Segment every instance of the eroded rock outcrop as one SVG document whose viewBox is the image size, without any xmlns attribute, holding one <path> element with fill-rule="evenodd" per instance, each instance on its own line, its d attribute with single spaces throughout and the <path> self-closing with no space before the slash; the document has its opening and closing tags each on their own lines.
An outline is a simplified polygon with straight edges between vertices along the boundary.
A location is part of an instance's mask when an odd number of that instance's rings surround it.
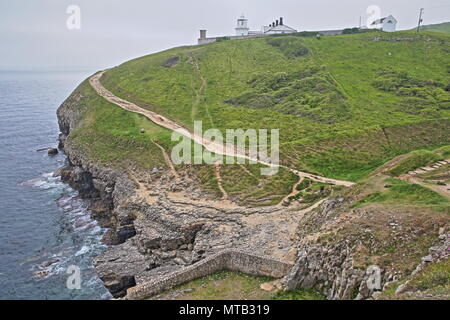
<svg viewBox="0 0 450 320">
<path fill-rule="evenodd" d="M 80 192 L 83 197 L 91 199 L 91 208 L 93 216 L 110 229 L 105 237 L 104 242 L 115 245 L 93 260 L 97 273 L 114 297 L 121 297 L 125 295 L 128 288 L 179 270 L 226 249 L 240 249 L 255 253 L 271 255 L 282 259 L 293 248 L 294 240 L 288 236 L 296 222 L 296 215 L 284 215 L 282 207 L 248 208 L 238 206 L 230 202 L 225 202 L 205 194 L 191 177 L 191 169 L 179 173 L 181 178 L 175 180 L 170 170 L 162 168 L 144 173 L 135 170 L 125 173 L 115 169 L 100 165 L 84 155 L 83 151 L 72 143 L 70 132 L 77 129 L 82 118 L 76 102 L 81 98 L 76 91 L 58 110 L 58 117 L 61 130 L 60 142 L 68 158 L 68 165 L 58 171 L 61 177 Z"/>
<path fill-rule="evenodd" d="M 417 257 L 426 254 L 428 250 L 426 243 L 435 244 L 430 250 L 434 255 L 425 256 L 418 268 L 426 263 L 427 257 L 432 257 L 429 262 L 437 257 L 441 257 L 446 250 L 445 237 L 442 233 L 443 227 L 449 223 L 445 215 L 429 217 L 419 209 L 390 206 L 386 207 L 380 206 L 352 209 L 342 197 L 325 201 L 319 209 L 309 213 L 299 222 L 298 234 L 300 240 L 297 247 L 299 252 L 296 263 L 284 280 L 285 290 L 293 290 L 299 288 L 313 288 L 319 290 L 329 299 L 375 299 L 389 285 L 407 276 L 412 268 L 421 260 Z"/>
</svg>

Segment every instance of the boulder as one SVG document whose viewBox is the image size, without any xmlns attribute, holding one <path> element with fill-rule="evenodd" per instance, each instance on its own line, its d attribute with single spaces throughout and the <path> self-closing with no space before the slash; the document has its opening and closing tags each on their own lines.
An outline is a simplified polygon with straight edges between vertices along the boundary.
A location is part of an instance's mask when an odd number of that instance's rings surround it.
<svg viewBox="0 0 450 320">
<path fill-rule="evenodd" d="M 59 153 L 58 149 L 56 148 L 49 148 L 47 152 L 49 156 L 50 155 L 55 155 Z"/>
<path fill-rule="evenodd" d="M 296 262 L 298 253 L 298 249 L 296 248 L 291 248 L 284 257 L 286 261 L 294 263 Z"/>
</svg>

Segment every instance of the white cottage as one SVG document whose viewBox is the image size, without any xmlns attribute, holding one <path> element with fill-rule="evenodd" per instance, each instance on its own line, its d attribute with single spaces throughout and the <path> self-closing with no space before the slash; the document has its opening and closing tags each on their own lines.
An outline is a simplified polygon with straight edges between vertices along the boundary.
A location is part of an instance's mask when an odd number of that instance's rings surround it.
<svg viewBox="0 0 450 320">
<path fill-rule="evenodd" d="M 298 31 L 284 24 L 282 17 L 274 22 L 268 26 L 263 26 L 260 31 L 250 31 L 248 24 L 248 19 L 246 19 L 244 15 L 241 15 L 237 22 L 235 29 L 236 34 L 234 36 L 218 37 L 207 37 L 207 30 L 200 30 L 200 37 L 198 40 L 198 44 L 201 45 L 216 42 L 220 38 L 234 39 L 251 38 L 274 34 L 285 34 L 294 33 Z"/>
<path fill-rule="evenodd" d="M 380 29 L 386 32 L 395 32 L 396 30 L 397 21 L 392 15 L 388 15 L 390 16 L 381 19 L 375 20 L 371 25 L 372 27 Z"/>
<path fill-rule="evenodd" d="M 284 24 L 283 18 L 281 16 L 280 19 L 274 22 L 268 26 L 263 26 L 263 33 L 266 34 L 283 34 L 294 33 L 298 31 Z"/>
<path fill-rule="evenodd" d="M 268 26 L 263 26 L 261 31 L 250 31 L 250 28 L 248 26 L 248 18 L 247 20 L 243 14 L 237 21 L 237 25 L 235 29 L 236 31 L 236 36 L 249 36 L 277 34 L 285 34 L 297 32 L 298 31 L 284 24 L 282 16 L 279 20 L 274 21 L 273 23 Z"/>
</svg>

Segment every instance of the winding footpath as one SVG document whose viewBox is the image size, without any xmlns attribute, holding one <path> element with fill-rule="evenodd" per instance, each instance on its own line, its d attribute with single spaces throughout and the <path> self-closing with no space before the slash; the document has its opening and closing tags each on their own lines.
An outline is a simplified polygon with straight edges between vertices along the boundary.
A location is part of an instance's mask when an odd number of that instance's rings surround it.
<svg viewBox="0 0 450 320">
<path fill-rule="evenodd" d="M 352 182 L 333 179 L 320 176 L 304 172 L 281 165 L 277 165 L 265 162 L 259 159 L 252 158 L 246 155 L 245 150 L 240 150 L 204 139 L 200 136 L 193 134 L 187 129 L 181 126 L 172 120 L 169 119 L 152 111 L 140 107 L 133 103 L 118 97 L 108 90 L 100 83 L 100 79 L 107 70 L 104 70 L 92 76 L 89 80 L 90 84 L 99 95 L 108 101 L 128 111 L 140 114 L 144 116 L 156 124 L 168 129 L 176 132 L 179 134 L 187 137 L 203 147 L 210 152 L 225 156 L 236 157 L 259 163 L 273 168 L 278 167 L 287 169 L 301 178 L 305 178 L 306 177 L 318 182 L 322 182 L 335 185 L 339 185 L 349 187 L 356 184 Z"/>
</svg>

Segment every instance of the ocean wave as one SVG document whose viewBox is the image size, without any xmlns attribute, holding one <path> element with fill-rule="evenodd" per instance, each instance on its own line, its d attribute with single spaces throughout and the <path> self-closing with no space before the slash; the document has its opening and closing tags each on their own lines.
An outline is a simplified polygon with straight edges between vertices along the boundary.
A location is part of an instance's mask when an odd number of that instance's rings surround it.
<svg viewBox="0 0 450 320">
<path fill-rule="evenodd" d="M 95 273 L 92 264 L 92 258 L 105 250 L 108 246 L 102 243 L 102 239 L 107 229 L 100 227 L 96 220 L 91 218 L 91 212 L 89 209 L 89 202 L 80 198 L 78 192 L 66 184 L 62 182 L 59 177 L 54 177 L 53 172 L 43 174 L 37 178 L 31 179 L 22 183 L 23 186 L 40 189 L 49 192 L 60 192 L 59 196 L 56 201 L 56 203 L 61 212 L 61 216 L 58 220 L 61 225 L 60 229 L 63 231 L 62 239 L 58 240 L 59 243 L 48 247 L 39 254 L 24 261 L 23 264 L 30 264 L 30 271 L 36 281 L 41 281 L 48 280 L 53 277 L 67 277 L 67 271 L 69 266 L 74 265 L 80 267 L 84 276 L 83 285 L 89 288 L 97 288 L 102 285 L 101 281 Z M 102 290 L 100 299 L 107 299 L 111 297 Z M 67 233 L 67 226 L 69 230 Z"/>
</svg>

